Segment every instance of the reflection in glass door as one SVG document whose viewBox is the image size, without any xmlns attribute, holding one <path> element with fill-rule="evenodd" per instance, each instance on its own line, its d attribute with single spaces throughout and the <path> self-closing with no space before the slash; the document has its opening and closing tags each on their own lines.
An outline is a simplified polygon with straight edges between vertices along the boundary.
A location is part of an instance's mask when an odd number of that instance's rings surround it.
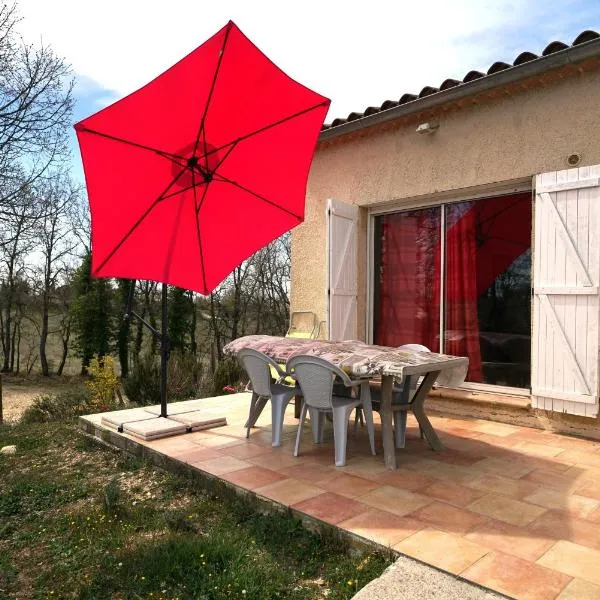
<svg viewBox="0 0 600 600">
<path fill-rule="evenodd" d="M 374 343 L 397 346 L 407 343 L 421 343 L 433 350 L 469 357 L 468 381 L 524 388 L 530 384 L 531 274 L 531 194 L 525 193 L 459 203 L 375 217 Z M 440 329 L 440 313 L 444 314 L 444 324 Z"/>
</svg>

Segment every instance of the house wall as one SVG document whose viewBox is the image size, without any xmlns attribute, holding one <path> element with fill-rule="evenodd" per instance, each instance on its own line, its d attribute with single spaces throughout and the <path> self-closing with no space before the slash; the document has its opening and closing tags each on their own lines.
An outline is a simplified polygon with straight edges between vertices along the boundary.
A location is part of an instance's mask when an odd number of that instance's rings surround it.
<svg viewBox="0 0 600 600">
<path fill-rule="evenodd" d="M 600 112 L 597 107 L 600 96 L 600 72 L 586 71 L 523 89 L 507 91 L 498 97 L 485 99 L 476 104 L 440 108 L 438 115 L 422 115 L 377 132 L 365 131 L 366 135 L 321 144 L 316 152 L 308 181 L 305 222 L 292 232 L 291 310 L 313 310 L 320 320 L 326 320 L 326 201 L 331 198 L 362 206 L 358 257 L 358 333 L 364 339 L 366 322 L 367 258 L 367 208 L 376 204 L 414 202 L 419 198 L 454 191 L 458 195 L 474 187 L 527 178 L 539 173 L 567 168 L 566 157 L 573 152 L 582 153 L 582 165 L 600 164 Z M 431 135 L 415 134 L 416 125 L 425 120 L 439 121 L 439 130 Z"/>
</svg>

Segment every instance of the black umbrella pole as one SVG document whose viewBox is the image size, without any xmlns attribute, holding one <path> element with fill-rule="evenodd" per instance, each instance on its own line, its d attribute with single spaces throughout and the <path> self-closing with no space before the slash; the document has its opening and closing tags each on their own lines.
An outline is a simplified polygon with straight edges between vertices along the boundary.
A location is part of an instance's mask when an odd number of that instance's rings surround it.
<svg viewBox="0 0 600 600">
<path fill-rule="evenodd" d="M 160 385 L 161 407 L 161 417 L 167 417 L 167 364 L 169 356 L 168 320 L 167 309 L 167 285 L 163 283 L 162 286 L 162 304 L 161 331 L 161 378 Z"/>
</svg>

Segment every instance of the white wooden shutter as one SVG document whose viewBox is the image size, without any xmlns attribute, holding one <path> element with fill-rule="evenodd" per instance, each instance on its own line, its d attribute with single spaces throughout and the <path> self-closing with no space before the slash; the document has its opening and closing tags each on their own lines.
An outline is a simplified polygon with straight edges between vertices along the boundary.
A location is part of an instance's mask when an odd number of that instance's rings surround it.
<svg viewBox="0 0 600 600">
<path fill-rule="evenodd" d="M 357 206 L 329 199 L 327 211 L 328 231 L 328 308 L 329 340 L 348 340 L 357 338 L 357 239 L 359 210 Z"/>
<path fill-rule="evenodd" d="M 534 232 L 532 378 L 532 407 L 592 417 L 598 414 L 599 308 L 600 258 L 600 165 L 537 175 L 535 189 L 536 194 Z"/>
</svg>

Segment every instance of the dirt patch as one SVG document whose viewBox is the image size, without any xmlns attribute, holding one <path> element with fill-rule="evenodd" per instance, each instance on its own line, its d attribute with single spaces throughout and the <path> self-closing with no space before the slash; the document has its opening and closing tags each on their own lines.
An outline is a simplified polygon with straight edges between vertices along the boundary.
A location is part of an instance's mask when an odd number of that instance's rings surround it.
<svg viewBox="0 0 600 600">
<path fill-rule="evenodd" d="M 44 378 L 40 377 L 28 378 L 24 378 L 3 374 L 1 378 L 3 414 L 5 422 L 13 422 L 18 420 L 26 409 L 30 406 L 36 397 L 43 394 L 56 393 L 75 386 L 81 385 L 81 379 L 77 377 L 54 377 Z"/>
</svg>

